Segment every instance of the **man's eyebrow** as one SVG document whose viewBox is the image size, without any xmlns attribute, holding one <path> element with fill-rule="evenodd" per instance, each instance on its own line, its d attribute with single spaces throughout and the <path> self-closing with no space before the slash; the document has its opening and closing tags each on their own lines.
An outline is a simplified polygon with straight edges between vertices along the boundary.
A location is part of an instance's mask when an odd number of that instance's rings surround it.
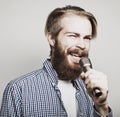
<svg viewBox="0 0 120 117">
<path fill-rule="evenodd" d="M 65 34 L 74 34 L 78 36 L 80 36 L 80 34 L 75 32 L 65 32 Z"/>
<path fill-rule="evenodd" d="M 92 39 L 92 35 L 87 35 L 83 38 L 88 38 Z"/>
</svg>

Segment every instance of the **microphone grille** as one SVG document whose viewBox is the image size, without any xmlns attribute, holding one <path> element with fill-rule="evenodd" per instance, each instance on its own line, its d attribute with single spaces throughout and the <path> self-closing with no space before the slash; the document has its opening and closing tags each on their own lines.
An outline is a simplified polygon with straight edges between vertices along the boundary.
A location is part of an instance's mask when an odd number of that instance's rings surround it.
<svg viewBox="0 0 120 117">
<path fill-rule="evenodd" d="M 82 67 L 90 66 L 88 67 L 92 68 L 92 65 L 90 59 L 87 57 L 83 57 L 79 60 L 81 61 L 79 62 L 81 67 L 84 68 Z"/>
</svg>

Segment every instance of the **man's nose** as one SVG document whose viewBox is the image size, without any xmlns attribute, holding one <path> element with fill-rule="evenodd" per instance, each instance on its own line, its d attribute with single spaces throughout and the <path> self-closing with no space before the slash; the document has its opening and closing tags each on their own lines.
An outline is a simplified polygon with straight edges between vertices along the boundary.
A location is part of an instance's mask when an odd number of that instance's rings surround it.
<svg viewBox="0 0 120 117">
<path fill-rule="evenodd" d="M 77 45 L 76 46 L 81 49 L 84 50 L 86 48 L 86 44 L 84 39 L 82 38 L 81 38 L 77 41 Z"/>
</svg>

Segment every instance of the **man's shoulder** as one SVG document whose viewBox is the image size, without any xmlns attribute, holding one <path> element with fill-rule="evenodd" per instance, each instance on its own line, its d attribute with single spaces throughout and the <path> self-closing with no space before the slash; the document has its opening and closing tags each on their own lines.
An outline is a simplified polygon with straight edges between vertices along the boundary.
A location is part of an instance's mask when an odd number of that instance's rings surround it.
<svg viewBox="0 0 120 117">
<path fill-rule="evenodd" d="M 47 73 L 43 70 L 45 69 L 37 69 L 39 70 L 35 70 L 26 74 L 19 77 L 15 79 L 10 81 L 7 86 L 9 87 L 20 86 L 20 87 L 26 84 L 30 85 L 29 84 L 29 83 L 37 80 L 37 79 L 41 79 L 44 73 L 45 74 Z"/>
</svg>

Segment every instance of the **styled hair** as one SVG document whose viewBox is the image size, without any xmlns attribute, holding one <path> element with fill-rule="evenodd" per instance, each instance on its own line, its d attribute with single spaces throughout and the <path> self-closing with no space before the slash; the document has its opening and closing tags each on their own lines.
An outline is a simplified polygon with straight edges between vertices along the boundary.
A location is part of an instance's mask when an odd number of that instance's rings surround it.
<svg viewBox="0 0 120 117">
<path fill-rule="evenodd" d="M 48 16 L 45 27 L 45 34 L 46 36 L 48 32 L 49 33 L 51 34 L 53 38 L 56 38 L 59 33 L 62 29 L 61 25 L 60 22 L 61 24 L 61 19 L 67 15 L 68 14 L 72 14 L 85 17 L 89 20 L 92 26 L 92 38 L 95 38 L 97 35 L 97 23 L 96 19 L 93 14 L 84 10 L 84 9 L 77 6 L 73 6 L 69 5 L 68 6 L 60 8 L 57 8 L 52 11 Z"/>
<path fill-rule="evenodd" d="M 59 33 L 62 29 L 61 24 L 61 19 L 68 15 L 74 15 L 81 16 L 86 18 L 90 21 L 92 28 L 92 38 L 95 38 L 97 35 L 97 23 L 96 19 L 93 14 L 84 10 L 84 9 L 77 6 L 73 6 L 69 5 L 61 8 L 57 8 L 52 11 L 48 16 L 45 27 L 45 34 L 46 36 L 49 32 L 54 40 L 55 39 L 56 39 Z M 50 56 L 52 53 L 52 48 L 50 45 L 51 49 Z"/>
</svg>

